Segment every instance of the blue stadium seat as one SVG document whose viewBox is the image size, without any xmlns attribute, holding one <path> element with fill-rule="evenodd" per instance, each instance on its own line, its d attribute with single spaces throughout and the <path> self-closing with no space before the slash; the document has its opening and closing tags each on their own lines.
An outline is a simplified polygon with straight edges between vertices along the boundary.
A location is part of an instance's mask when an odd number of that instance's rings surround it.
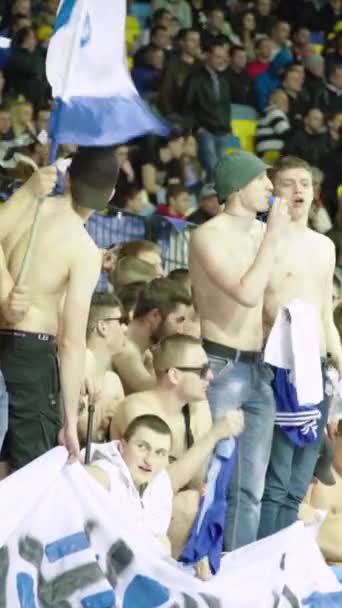
<svg viewBox="0 0 342 608">
<path fill-rule="evenodd" d="M 134 16 L 138 19 L 141 27 L 141 29 L 145 29 L 152 14 L 151 3 L 141 3 L 137 2 L 129 5 L 129 13 Z"/>
</svg>

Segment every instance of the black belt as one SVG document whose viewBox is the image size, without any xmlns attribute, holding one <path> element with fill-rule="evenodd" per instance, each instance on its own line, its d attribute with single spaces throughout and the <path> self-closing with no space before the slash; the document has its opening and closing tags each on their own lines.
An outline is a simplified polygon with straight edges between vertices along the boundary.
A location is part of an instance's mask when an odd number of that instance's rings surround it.
<svg viewBox="0 0 342 608">
<path fill-rule="evenodd" d="M 8 339 L 13 339 L 17 338 L 22 339 L 31 339 L 43 342 L 54 343 L 56 340 L 55 336 L 50 335 L 45 333 L 39 333 L 17 330 L 6 330 L 0 329 L 0 340 L 2 336 Z"/>
<path fill-rule="evenodd" d="M 228 346 L 205 339 L 203 339 L 203 346 L 207 354 L 219 357 L 225 359 L 229 359 L 235 362 L 254 363 L 258 363 L 263 361 L 263 353 L 259 351 L 243 351 L 232 348 Z"/>
</svg>

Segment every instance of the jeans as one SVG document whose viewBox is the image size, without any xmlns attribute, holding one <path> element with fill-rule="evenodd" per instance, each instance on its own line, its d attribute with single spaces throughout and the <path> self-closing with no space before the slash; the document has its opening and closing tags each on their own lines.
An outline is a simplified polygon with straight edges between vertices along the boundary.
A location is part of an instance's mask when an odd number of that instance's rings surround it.
<svg viewBox="0 0 342 608">
<path fill-rule="evenodd" d="M 258 530 L 261 504 L 264 488 L 264 482 L 271 449 L 275 415 L 275 406 L 271 382 L 273 378 L 273 373 L 270 367 L 262 363 L 247 363 L 225 359 L 208 353 L 208 357 L 213 375 L 213 380 L 209 386 L 207 396 L 214 418 L 222 415 L 226 412 L 241 407 L 243 411 L 245 420 L 245 428 L 238 442 L 237 463 L 228 494 L 224 542 L 224 550 L 229 551 L 256 541 Z"/>
<path fill-rule="evenodd" d="M 325 399 L 319 406 L 322 414 L 317 431 L 317 440 L 300 448 L 292 443 L 281 429 L 277 426 L 275 427 L 270 461 L 266 477 L 265 489 L 263 499 L 258 537 L 262 538 L 275 533 L 284 528 L 293 524 L 298 518 L 298 509 L 304 498 L 312 478 L 319 453 L 321 441 L 328 418 L 328 404 Z"/>
<path fill-rule="evenodd" d="M 6 387 L 2 373 L 0 372 L 0 450 L 1 450 L 3 443 L 8 427 L 8 395 Z"/>
<path fill-rule="evenodd" d="M 198 138 L 199 144 L 199 155 L 207 174 L 207 181 L 213 180 L 215 167 L 220 159 L 224 156 L 226 148 L 228 147 L 229 135 L 216 135 L 204 129 L 199 134 Z"/>
</svg>

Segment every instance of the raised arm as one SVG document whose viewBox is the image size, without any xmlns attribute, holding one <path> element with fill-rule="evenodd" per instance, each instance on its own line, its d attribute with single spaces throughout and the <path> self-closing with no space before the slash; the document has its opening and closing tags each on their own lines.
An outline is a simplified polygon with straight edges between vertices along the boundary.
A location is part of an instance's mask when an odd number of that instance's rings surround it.
<svg viewBox="0 0 342 608">
<path fill-rule="evenodd" d="M 64 423 L 64 442 L 70 454 L 72 460 L 77 459 L 79 455 L 79 444 L 77 434 L 78 407 L 81 385 L 84 375 L 86 347 L 86 330 L 91 299 L 100 272 L 101 262 L 100 253 L 94 251 L 93 257 L 85 263 L 83 252 L 73 263 L 71 268 L 65 301 L 59 346 L 61 382 L 65 418 Z"/>
<path fill-rule="evenodd" d="M 11 197 L 4 203 L 0 206 L 0 242 L 2 242 L 10 233 L 14 231 L 22 216 L 39 198 L 43 198 L 50 194 L 56 184 L 57 174 L 56 166 L 49 166 L 35 171 L 26 183 Z"/>
<path fill-rule="evenodd" d="M 190 248 L 190 269 L 192 257 L 197 260 L 213 283 L 228 296 L 232 298 L 243 306 L 252 308 L 258 305 L 268 284 L 275 259 L 276 247 L 285 225 L 290 221 L 287 209 L 287 204 L 283 201 L 277 200 L 272 207 L 269 218 L 264 238 L 253 263 L 247 271 L 242 276 L 236 272 L 234 262 L 229 255 L 223 256 L 218 255 L 214 231 L 211 239 L 207 232 L 193 231 Z"/>
</svg>

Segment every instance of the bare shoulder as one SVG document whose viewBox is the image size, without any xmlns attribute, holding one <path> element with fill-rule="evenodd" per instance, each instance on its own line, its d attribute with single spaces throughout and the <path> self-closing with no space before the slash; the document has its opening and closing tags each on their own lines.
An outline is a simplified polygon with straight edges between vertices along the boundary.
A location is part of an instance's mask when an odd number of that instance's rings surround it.
<svg viewBox="0 0 342 608">
<path fill-rule="evenodd" d="M 216 234 L 216 236 L 224 231 L 225 223 L 224 219 L 221 214 L 217 216 L 199 226 L 194 230 L 192 231 L 191 238 L 191 242 L 194 244 L 198 243 L 209 242 L 213 238 L 213 234 Z"/>
<path fill-rule="evenodd" d="M 79 233 L 73 244 L 73 256 L 74 260 L 78 262 L 82 261 L 85 267 L 85 268 L 90 264 L 96 266 L 101 265 L 102 259 L 101 251 L 100 250 L 85 229 L 82 229 Z"/>
<path fill-rule="evenodd" d="M 199 439 L 201 437 L 209 431 L 212 425 L 212 419 L 209 405 L 208 401 L 203 401 L 190 404 L 191 421 L 191 425 L 192 429 L 195 439 Z"/>
<path fill-rule="evenodd" d="M 307 232 L 307 235 L 310 240 L 311 245 L 314 247 L 316 252 L 321 256 L 325 256 L 330 261 L 335 258 L 335 246 L 332 240 L 328 237 L 324 235 L 313 230 L 309 229 Z"/>
</svg>

